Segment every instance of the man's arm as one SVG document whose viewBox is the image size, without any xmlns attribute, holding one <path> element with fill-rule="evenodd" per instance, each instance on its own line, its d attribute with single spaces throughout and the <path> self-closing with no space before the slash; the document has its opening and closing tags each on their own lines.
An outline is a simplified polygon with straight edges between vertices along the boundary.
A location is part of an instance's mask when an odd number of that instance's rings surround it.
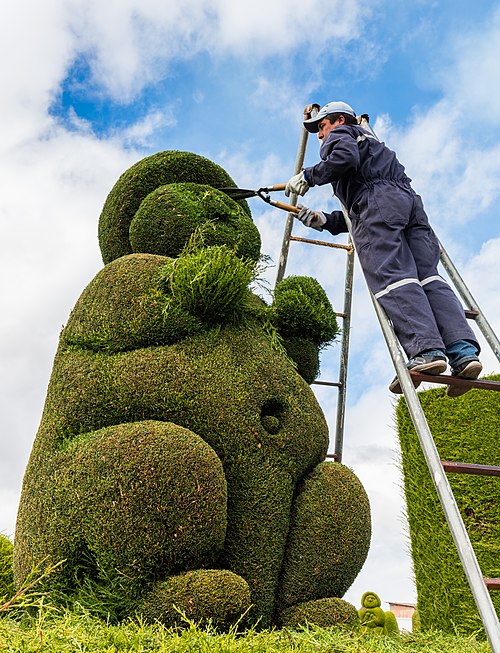
<svg viewBox="0 0 500 653">
<path fill-rule="evenodd" d="M 348 231 L 344 216 L 342 211 L 334 211 L 330 214 L 320 211 L 315 211 L 307 207 L 299 205 L 300 212 L 295 217 L 305 225 L 318 231 L 328 230 L 333 235 L 337 235 Z"/>
<path fill-rule="evenodd" d="M 348 232 L 348 228 L 342 211 L 338 210 L 330 213 L 323 213 L 326 219 L 326 223 L 322 225 L 323 230 L 327 230 L 333 235 L 339 235 L 337 234 Z"/>
</svg>

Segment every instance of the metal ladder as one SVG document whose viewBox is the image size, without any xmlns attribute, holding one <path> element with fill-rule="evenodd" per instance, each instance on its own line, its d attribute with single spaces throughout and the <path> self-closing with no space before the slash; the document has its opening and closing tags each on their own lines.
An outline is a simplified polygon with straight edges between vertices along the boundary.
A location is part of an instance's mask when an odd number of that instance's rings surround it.
<svg viewBox="0 0 500 653">
<path fill-rule="evenodd" d="M 500 653 L 500 623 L 488 590 L 500 589 L 500 578 L 484 578 L 447 477 L 446 473 L 462 473 L 495 476 L 500 476 L 500 467 L 494 466 L 452 462 L 441 460 L 415 388 L 412 379 L 421 381 L 500 391 L 500 382 L 484 380 L 470 380 L 444 375 L 433 376 L 409 371 L 401 348 L 389 319 L 373 293 L 369 291 L 380 326 L 388 347 L 417 436 L 449 528 L 493 653 Z M 345 408 L 348 352 L 354 258 L 354 250 L 352 246 L 351 224 L 346 208 L 342 206 L 350 236 L 349 245 L 351 249 L 347 262 L 344 316 L 339 383 L 328 384 L 339 386 L 339 401 L 337 407 L 337 426 L 334 458 L 341 462 Z M 499 361 L 500 357 L 500 342 L 441 243 L 440 261 L 467 308 L 465 312 L 466 317 L 474 320 Z M 283 277 L 288 254 L 290 240 L 304 240 L 291 237 L 293 214 L 289 214 L 283 240 L 277 281 Z M 304 128 L 297 158 L 295 174 L 299 172 L 302 166 L 308 134 Z M 376 136 L 369 124 L 367 115 L 362 117 L 361 126 Z"/>
</svg>

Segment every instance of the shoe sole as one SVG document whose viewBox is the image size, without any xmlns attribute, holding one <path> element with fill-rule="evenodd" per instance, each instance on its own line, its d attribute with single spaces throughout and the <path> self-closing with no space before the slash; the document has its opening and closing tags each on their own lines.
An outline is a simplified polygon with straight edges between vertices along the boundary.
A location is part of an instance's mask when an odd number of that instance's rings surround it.
<svg viewBox="0 0 500 653">
<path fill-rule="evenodd" d="M 438 361 L 440 360 L 428 363 L 424 363 L 416 366 L 408 371 L 425 372 L 432 375 L 438 375 L 445 371 L 447 367 L 446 361 Z M 389 390 L 396 394 L 402 394 L 402 389 L 398 377 L 396 377 L 390 385 Z M 419 387 L 421 381 L 417 380 L 412 377 L 412 381 L 415 389 Z"/>
<path fill-rule="evenodd" d="M 459 374 L 455 375 L 458 378 L 468 379 L 473 380 L 477 379 L 482 370 L 482 364 L 478 361 L 470 361 L 466 366 Z M 454 398 L 462 395 L 469 391 L 469 390 L 473 388 L 465 387 L 455 386 L 449 385 L 447 391 L 447 395 Z"/>
</svg>

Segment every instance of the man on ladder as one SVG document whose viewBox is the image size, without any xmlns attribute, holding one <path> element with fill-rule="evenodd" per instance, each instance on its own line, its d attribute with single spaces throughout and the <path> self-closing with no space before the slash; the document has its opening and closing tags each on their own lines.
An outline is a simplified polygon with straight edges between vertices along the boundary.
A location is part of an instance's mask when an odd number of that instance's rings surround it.
<svg viewBox="0 0 500 653">
<path fill-rule="evenodd" d="M 345 102 L 329 102 L 315 116 L 305 120 L 304 127 L 311 133 L 317 133 L 320 140 L 320 162 L 303 170 L 288 181 L 285 194 L 303 195 L 313 186 L 331 183 L 334 193 L 347 209 L 352 225 L 352 234 L 357 253 L 370 289 L 383 307 L 408 358 L 407 369 L 434 375 L 444 372 L 449 361 L 453 376 L 476 380 L 482 369 L 478 356 L 480 349 L 474 333 L 467 323 L 463 308 L 452 289 L 437 271 L 440 253 L 438 240 L 429 224 L 421 199 L 412 188 L 403 167 L 391 150 L 359 125 L 354 110 Z M 326 230 L 335 235 L 348 230 L 342 211 L 319 212 L 300 206 L 301 211 L 296 217 L 307 226 L 320 231 Z M 447 392 L 451 397 L 463 394 L 469 388 L 462 386 L 449 386 Z M 402 391 L 397 375 L 388 388 L 399 395 Z M 420 383 L 413 378 L 415 388 Z M 304 107 L 306 116 L 310 107 Z"/>
</svg>

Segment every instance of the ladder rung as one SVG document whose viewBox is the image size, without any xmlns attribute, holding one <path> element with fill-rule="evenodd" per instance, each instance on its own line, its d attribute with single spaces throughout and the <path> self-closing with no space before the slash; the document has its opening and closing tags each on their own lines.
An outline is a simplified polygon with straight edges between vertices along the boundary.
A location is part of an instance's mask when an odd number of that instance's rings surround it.
<svg viewBox="0 0 500 653">
<path fill-rule="evenodd" d="M 500 391 L 500 382 L 483 379 L 478 379 L 472 380 L 458 377 L 454 377 L 450 375 L 431 375 L 410 370 L 410 375 L 418 381 L 460 386 L 470 388 L 477 388 L 485 390 L 489 390 Z"/>
<path fill-rule="evenodd" d="M 329 386 L 342 387 L 342 383 L 338 382 L 317 381 L 316 381 L 313 381 L 313 384 Z"/>
<path fill-rule="evenodd" d="M 490 590 L 500 590 L 500 578 L 484 578 L 484 580 L 486 587 Z"/>
<path fill-rule="evenodd" d="M 338 460 L 338 458 L 337 454 L 326 454 L 325 458 L 330 458 L 334 460 Z"/>
<path fill-rule="evenodd" d="M 464 310 L 466 318 L 470 319 L 474 319 L 479 316 L 480 312 L 475 310 L 469 309 Z"/>
<path fill-rule="evenodd" d="M 290 236 L 290 240 L 300 242 L 329 247 L 332 248 L 343 249 L 351 252 L 353 248 L 351 245 L 341 245 L 341 244 L 325 242 L 311 239 L 306 239 L 293 236 Z"/>
<path fill-rule="evenodd" d="M 479 475 L 492 476 L 500 476 L 500 466 L 468 463 L 448 461 L 441 460 L 441 464 L 445 472 L 450 473 L 458 473 Z"/>
</svg>

